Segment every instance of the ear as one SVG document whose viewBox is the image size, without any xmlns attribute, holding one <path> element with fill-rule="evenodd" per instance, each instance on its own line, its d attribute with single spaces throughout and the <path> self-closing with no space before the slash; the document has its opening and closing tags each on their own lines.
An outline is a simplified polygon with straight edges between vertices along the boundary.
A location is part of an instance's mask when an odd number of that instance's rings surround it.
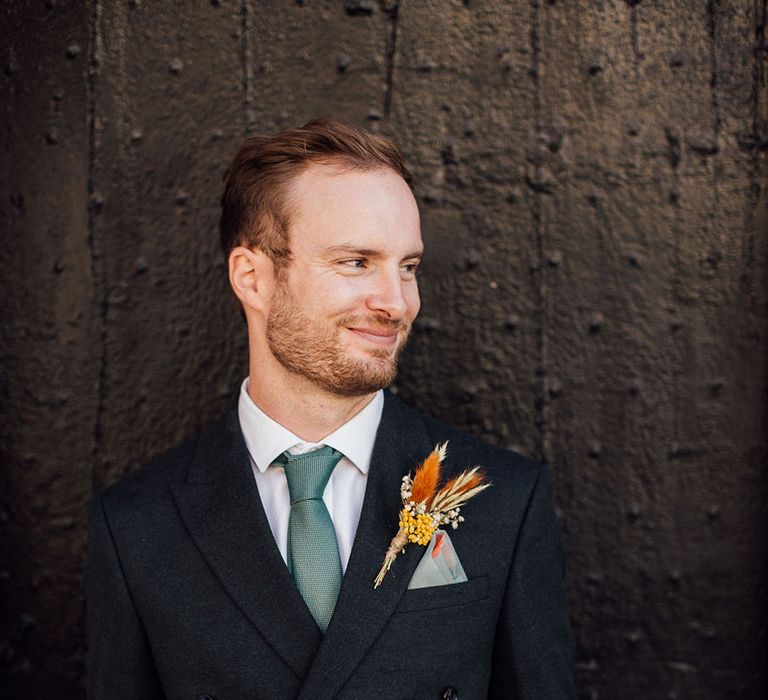
<svg viewBox="0 0 768 700">
<path fill-rule="evenodd" d="M 268 309 L 275 285 L 275 274 L 274 263 L 264 252 L 258 249 L 253 250 L 239 245 L 231 251 L 228 260 L 229 278 L 232 289 L 242 304 L 244 312 L 248 314 L 250 310 L 265 313 Z"/>
</svg>

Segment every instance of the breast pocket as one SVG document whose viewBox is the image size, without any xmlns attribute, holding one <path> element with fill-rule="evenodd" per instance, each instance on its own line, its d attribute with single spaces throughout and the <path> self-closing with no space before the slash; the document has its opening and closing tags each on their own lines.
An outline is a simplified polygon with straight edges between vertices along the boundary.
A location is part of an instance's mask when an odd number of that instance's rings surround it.
<svg viewBox="0 0 768 700">
<path fill-rule="evenodd" d="M 401 613 L 443 608 L 449 608 L 479 601 L 487 597 L 488 576 L 481 576 L 460 583 L 407 590 L 403 596 L 398 606 L 395 610 L 395 614 Z"/>
</svg>

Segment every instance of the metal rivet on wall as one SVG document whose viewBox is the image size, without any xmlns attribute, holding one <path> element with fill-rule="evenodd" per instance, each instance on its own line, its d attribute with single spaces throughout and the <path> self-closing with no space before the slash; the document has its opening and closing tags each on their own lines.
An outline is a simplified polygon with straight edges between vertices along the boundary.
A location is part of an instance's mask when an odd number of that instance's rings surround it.
<svg viewBox="0 0 768 700">
<path fill-rule="evenodd" d="M 470 270 L 476 268 L 480 262 L 481 258 L 481 255 L 479 251 L 475 249 L 470 249 L 465 256 L 464 260 L 466 268 Z"/>
<path fill-rule="evenodd" d="M 9 197 L 11 204 L 18 214 L 23 214 L 25 211 L 25 205 L 24 194 L 16 192 L 12 192 Z"/>
<path fill-rule="evenodd" d="M 339 73 L 345 73 L 349 67 L 351 62 L 350 56 L 344 53 L 337 54 L 336 66 Z"/>
<path fill-rule="evenodd" d="M 675 52 L 670 58 L 669 62 L 669 66 L 675 68 L 684 65 L 684 55 L 679 52 Z"/>
<path fill-rule="evenodd" d="M 700 155 L 708 156 L 717 154 L 719 150 L 719 146 L 716 140 L 700 134 L 695 134 L 687 138 L 688 145 L 692 150 Z"/>
<path fill-rule="evenodd" d="M 551 398 L 556 398 L 561 396 L 563 392 L 563 386 L 560 380 L 555 378 L 550 378 L 548 382 L 548 393 Z"/>
<path fill-rule="evenodd" d="M 600 586 L 604 583 L 605 577 L 603 573 L 598 571 L 589 571 L 586 575 L 586 579 L 589 584 L 597 586 Z"/>
<path fill-rule="evenodd" d="M 420 315 L 414 322 L 415 329 L 430 332 L 439 330 L 441 326 L 439 319 L 430 316 Z"/>
<path fill-rule="evenodd" d="M 104 204 L 104 198 L 97 190 L 91 194 L 90 199 L 90 205 L 91 211 L 95 213 L 99 213 L 102 211 Z"/>
<path fill-rule="evenodd" d="M 589 58 L 587 64 L 587 70 L 589 75 L 595 76 L 604 70 L 606 62 L 606 57 L 603 51 L 595 51 Z"/>
<path fill-rule="evenodd" d="M 375 3 L 371 0 L 345 0 L 344 6 L 347 14 L 351 16 L 368 16 L 372 15 L 375 9 Z"/>
<path fill-rule="evenodd" d="M 548 265 L 551 267 L 558 267 L 562 264 L 563 260 L 563 256 L 562 252 L 558 251 L 553 251 L 547 258 Z"/>
</svg>

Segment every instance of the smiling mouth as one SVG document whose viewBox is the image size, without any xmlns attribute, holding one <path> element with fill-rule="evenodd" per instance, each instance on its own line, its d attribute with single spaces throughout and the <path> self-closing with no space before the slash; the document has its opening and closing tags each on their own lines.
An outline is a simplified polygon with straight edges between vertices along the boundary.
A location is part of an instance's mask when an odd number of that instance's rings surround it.
<svg viewBox="0 0 768 700">
<path fill-rule="evenodd" d="M 386 329 L 363 327 L 346 327 L 350 332 L 374 344 L 385 347 L 394 345 L 397 343 L 400 333 L 398 329 Z"/>
</svg>

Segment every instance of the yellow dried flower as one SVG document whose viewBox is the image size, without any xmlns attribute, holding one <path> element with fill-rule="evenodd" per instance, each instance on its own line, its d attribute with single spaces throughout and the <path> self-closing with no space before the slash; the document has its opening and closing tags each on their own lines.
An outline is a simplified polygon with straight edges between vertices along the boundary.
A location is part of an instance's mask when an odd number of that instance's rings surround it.
<svg viewBox="0 0 768 700">
<path fill-rule="evenodd" d="M 421 513 L 415 515 L 407 510 L 403 509 L 400 513 L 400 520 L 399 525 L 401 529 L 406 535 L 409 542 L 415 543 L 424 546 L 428 544 L 436 528 L 434 520 L 430 515 Z"/>
</svg>

